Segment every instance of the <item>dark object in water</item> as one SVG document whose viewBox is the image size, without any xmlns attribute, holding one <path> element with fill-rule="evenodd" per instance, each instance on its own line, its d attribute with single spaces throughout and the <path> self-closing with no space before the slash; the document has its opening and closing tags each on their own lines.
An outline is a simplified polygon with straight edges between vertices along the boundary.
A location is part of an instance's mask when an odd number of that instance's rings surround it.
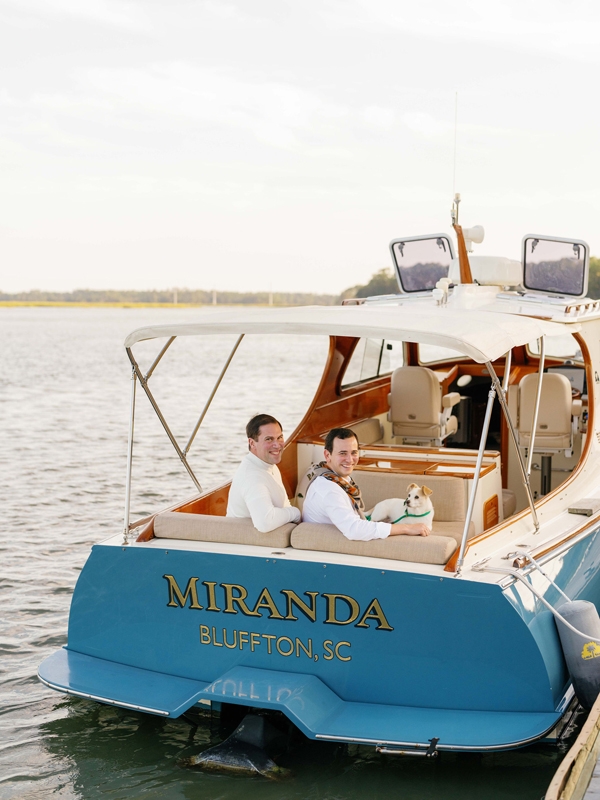
<svg viewBox="0 0 600 800">
<path fill-rule="evenodd" d="M 273 780 L 281 780 L 290 776 L 292 772 L 278 766 L 263 749 L 277 744 L 283 736 L 262 716 L 248 714 L 236 729 L 225 741 L 194 756 L 179 761 L 180 766 L 195 767 L 208 771 L 215 771 L 246 776 L 260 775 Z"/>
</svg>

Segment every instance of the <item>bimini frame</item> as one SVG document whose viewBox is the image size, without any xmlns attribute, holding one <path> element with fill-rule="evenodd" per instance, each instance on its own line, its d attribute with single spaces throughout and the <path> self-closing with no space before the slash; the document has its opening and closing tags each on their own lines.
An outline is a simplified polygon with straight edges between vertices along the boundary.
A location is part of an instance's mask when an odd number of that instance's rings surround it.
<svg viewBox="0 0 600 800">
<path fill-rule="evenodd" d="M 237 339 L 224 365 L 184 448 L 180 447 L 157 403 L 148 385 L 151 376 L 166 352 L 177 337 L 171 336 L 158 354 L 145 376 L 134 356 L 130 347 L 125 348 L 132 365 L 131 386 L 131 395 L 126 482 L 126 490 L 124 524 L 124 539 L 126 544 L 129 532 L 130 520 L 131 485 L 135 414 L 136 388 L 136 381 L 139 381 L 176 452 L 199 492 L 202 492 L 202 487 L 195 474 L 187 458 L 188 453 L 209 408 L 233 358 L 245 334 L 240 334 Z"/>
<path fill-rule="evenodd" d="M 565 333 L 564 325 L 524 317 L 471 310 L 467 316 L 459 309 L 432 309 L 421 304 L 401 303 L 402 307 L 355 307 L 276 309 L 247 312 L 212 314 L 193 324 L 162 326 L 135 331 L 125 340 L 126 350 L 132 366 L 130 419 L 124 524 L 124 537 L 126 541 L 130 528 L 130 511 L 136 392 L 136 385 L 139 381 L 175 450 L 199 492 L 204 491 L 187 459 L 191 446 L 245 333 L 327 334 L 331 336 L 370 337 L 420 343 L 436 343 L 456 349 L 487 367 L 492 383 L 488 399 L 472 488 L 455 573 L 460 574 L 464 562 L 468 532 L 474 509 L 476 495 L 494 401 L 497 396 L 502 408 L 515 449 L 527 495 L 535 531 L 540 529 L 530 484 L 531 454 L 541 394 L 541 385 L 544 362 L 544 336 Z M 185 446 L 180 446 L 170 428 L 149 386 L 150 379 L 161 360 L 177 336 L 209 334 L 214 333 L 236 333 L 238 337 L 223 367 Z M 528 464 L 524 462 L 506 398 L 511 362 L 511 348 L 535 340 L 540 340 L 540 368 Z M 135 342 L 160 337 L 168 338 L 145 376 L 131 351 Z M 492 364 L 504 352 L 506 361 L 504 380 L 501 385 Z M 570 325 L 571 331 L 575 332 L 580 328 Z M 465 323 L 465 317 L 471 318 L 471 324 Z M 504 342 L 506 349 L 498 351 Z"/>
</svg>

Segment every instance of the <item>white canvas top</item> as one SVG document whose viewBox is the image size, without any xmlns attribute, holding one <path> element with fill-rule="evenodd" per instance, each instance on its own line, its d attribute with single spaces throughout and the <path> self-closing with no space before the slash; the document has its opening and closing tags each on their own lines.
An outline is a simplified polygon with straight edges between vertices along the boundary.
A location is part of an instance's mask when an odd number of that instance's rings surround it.
<svg viewBox="0 0 600 800">
<path fill-rule="evenodd" d="M 282 308 L 239 308 L 223 310 L 199 310 L 197 322 L 146 327 L 135 330 L 125 340 L 125 347 L 132 347 L 136 342 L 163 337 L 218 334 L 331 335 L 395 340 L 435 345 L 455 349 L 479 363 L 493 361 L 506 353 L 513 347 L 527 344 L 543 336 L 562 335 L 579 331 L 580 325 L 556 323 L 519 315 L 477 310 L 454 309 L 450 307 L 419 303 L 389 306 L 373 305 L 325 307 L 321 306 Z"/>
</svg>

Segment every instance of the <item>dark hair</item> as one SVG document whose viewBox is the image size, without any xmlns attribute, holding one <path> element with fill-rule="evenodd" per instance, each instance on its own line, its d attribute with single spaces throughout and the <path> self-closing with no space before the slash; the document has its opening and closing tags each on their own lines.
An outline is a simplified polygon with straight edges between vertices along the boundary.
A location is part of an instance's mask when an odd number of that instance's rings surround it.
<svg viewBox="0 0 600 800">
<path fill-rule="evenodd" d="M 355 438 L 358 446 L 358 438 L 354 431 L 348 428 L 342 427 L 331 429 L 327 435 L 325 440 L 324 449 L 331 453 L 333 452 L 334 440 L 338 438 L 343 440 L 351 438 Z"/>
<path fill-rule="evenodd" d="M 277 424 L 282 431 L 282 427 L 278 420 L 272 416 L 267 414 L 260 414 L 255 416 L 247 423 L 246 430 L 247 438 L 258 441 L 261 426 L 270 424 Z"/>
</svg>

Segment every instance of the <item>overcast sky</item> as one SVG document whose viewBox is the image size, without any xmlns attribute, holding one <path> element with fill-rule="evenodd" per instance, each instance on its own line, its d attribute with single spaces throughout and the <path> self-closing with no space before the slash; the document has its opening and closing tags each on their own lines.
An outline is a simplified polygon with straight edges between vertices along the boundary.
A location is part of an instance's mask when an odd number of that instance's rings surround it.
<svg viewBox="0 0 600 800">
<path fill-rule="evenodd" d="M 527 232 L 584 238 L 600 256 L 600 6 L 596 0 L 479 2 L 357 0 L 0 0 L 0 290 L 174 287 L 335 292 L 368 279 L 372 272 L 390 264 L 388 242 L 395 237 L 450 230 L 449 210 L 454 189 L 462 194 L 461 222 L 485 226 L 486 239 L 476 252 L 519 257 L 521 237 Z M 456 182 L 454 187 L 454 120 L 458 92 Z"/>
</svg>

